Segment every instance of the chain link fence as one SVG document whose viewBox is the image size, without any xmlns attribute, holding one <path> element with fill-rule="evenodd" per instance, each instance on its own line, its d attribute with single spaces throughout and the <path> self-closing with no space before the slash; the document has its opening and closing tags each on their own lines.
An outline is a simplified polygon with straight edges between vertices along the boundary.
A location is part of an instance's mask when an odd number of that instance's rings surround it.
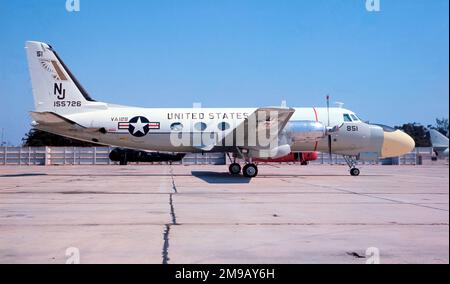
<svg viewBox="0 0 450 284">
<path fill-rule="evenodd" d="M 113 165 L 118 163 L 109 160 L 109 154 L 114 147 L 0 147 L 0 165 Z M 415 151 L 400 157 L 385 159 L 381 159 L 369 162 L 359 162 L 359 164 L 405 165 L 420 165 L 425 161 L 430 160 L 433 153 L 433 148 L 416 148 Z M 196 153 L 192 154 L 188 154 L 179 162 L 174 162 L 174 164 L 211 164 L 222 165 L 228 163 L 225 154 L 221 153 Z M 310 164 L 330 164 L 328 153 L 319 153 L 318 159 L 314 161 L 310 161 Z M 332 154 L 332 164 L 346 164 L 342 156 Z"/>
<path fill-rule="evenodd" d="M 114 162 L 109 159 L 109 154 L 115 148 L 111 147 L 0 147 L 0 165 L 86 165 L 111 165 L 118 164 L 118 162 Z M 222 153 L 207 153 L 205 154 L 189 154 L 185 156 L 181 162 L 174 162 L 174 164 L 180 163 L 185 164 L 226 164 L 225 155 Z"/>
</svg>

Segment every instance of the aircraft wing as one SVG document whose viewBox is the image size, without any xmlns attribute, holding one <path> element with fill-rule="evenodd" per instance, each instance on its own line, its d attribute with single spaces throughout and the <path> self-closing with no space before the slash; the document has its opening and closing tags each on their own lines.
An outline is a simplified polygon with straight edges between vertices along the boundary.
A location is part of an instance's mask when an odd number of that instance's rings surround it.
<svg viewBox="0 0 450 284">
<path fill-rule="evenodd" d="M 263 137 L 270 137 L 276 140 L 282 131 L 295 111 L 293 108 L 284 108 L 268 107 L 266 108 L 259 108 L 254 112 L 240 124 L 222 138 L 221 146 L 231 146 L 235 145 L 239 147 L 258 149 L 260 147 L 254 143 L 260 135 Z"/>
</svg>

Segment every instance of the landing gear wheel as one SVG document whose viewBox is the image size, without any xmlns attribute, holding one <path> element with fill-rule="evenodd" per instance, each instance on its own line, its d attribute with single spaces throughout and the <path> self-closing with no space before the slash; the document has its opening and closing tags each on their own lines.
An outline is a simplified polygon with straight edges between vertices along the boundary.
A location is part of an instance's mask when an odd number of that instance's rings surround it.
<svg viewBox="0 0 450 284">
<path fill-rule="evenodd" d="M 251 178 L 256 177 L 258 173 L 258 169 L 256 165 L 254 164 L 248 164 L 244 166 L 243 171 L 243 175 L 246 177 Z"/>
<path fill-rule="evenodd" d="M 360 170 L 357 168 L 353 168 L 350 170 L 350 174 L 353 176 L 359 176 L 360 174 Z"/>
<path fill-rule="evenodd" d="M 233 175 L 238 175 L 241 171 L 241 166 L 237 163 L 233 163 L 231 164 L 230 164 L 229 168 L 229 172 Z"/>
</svg>

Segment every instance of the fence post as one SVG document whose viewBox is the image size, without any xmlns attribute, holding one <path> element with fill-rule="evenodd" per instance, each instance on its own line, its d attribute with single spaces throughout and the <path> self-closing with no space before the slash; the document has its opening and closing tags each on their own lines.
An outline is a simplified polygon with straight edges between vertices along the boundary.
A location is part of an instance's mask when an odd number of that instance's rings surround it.
<svg viewBox="0 0 450 284">
<path fill-rule="evenodd" d="M 7 161 L 7 146 L 5 146 L 4 149 L 4 164 L 6 167 Z"/>
<path fill-rule="evenodd" d="M 39 161 L 37 158 L 38 157 L 40 157 L 39 152 L 36 148 L 33 148 L 33 161 L 34 165 L 41 165 L 40 159 Z"/>
<path fill-rule="evenodd" d="M 50 165 L 50 149 L 47 145 L 45 148 L 44 159 L 44 164 L 47 165 L 45 166 Z"/>
<path fill-rule="evenodd" d="M 93 147 L 93 165 L 96 165 L 96 161 L 97 151 L 97 147 Z"/>
</svg>

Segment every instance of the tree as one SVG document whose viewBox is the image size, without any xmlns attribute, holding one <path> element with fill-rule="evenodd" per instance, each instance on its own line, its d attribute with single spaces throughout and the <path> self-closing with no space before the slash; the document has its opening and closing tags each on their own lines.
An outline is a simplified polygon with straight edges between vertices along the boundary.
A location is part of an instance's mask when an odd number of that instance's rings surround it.
<svg viewBox="0 0 450 284">
<path fill-rule="evenodd" d="M 29 147 L 56 146 L 79 147 L 83 147 L 100 146 L 100 145 L 92 143 L 80 141 L 75 139 L 67 138 L 59 135 L 53 134 L 36 129 L 32 128 L 25 136 L 26 137 L 22 138 L 23 146 Z"/>
<path fill-rule="evenodd" d="M 444 135 L 447 135 L 449 132 L 449 120 L 446 118 L 438 119 L 437 117 L 436 121 L 436 125 L 433 128 L 435 129 Z"/>
</svg>

